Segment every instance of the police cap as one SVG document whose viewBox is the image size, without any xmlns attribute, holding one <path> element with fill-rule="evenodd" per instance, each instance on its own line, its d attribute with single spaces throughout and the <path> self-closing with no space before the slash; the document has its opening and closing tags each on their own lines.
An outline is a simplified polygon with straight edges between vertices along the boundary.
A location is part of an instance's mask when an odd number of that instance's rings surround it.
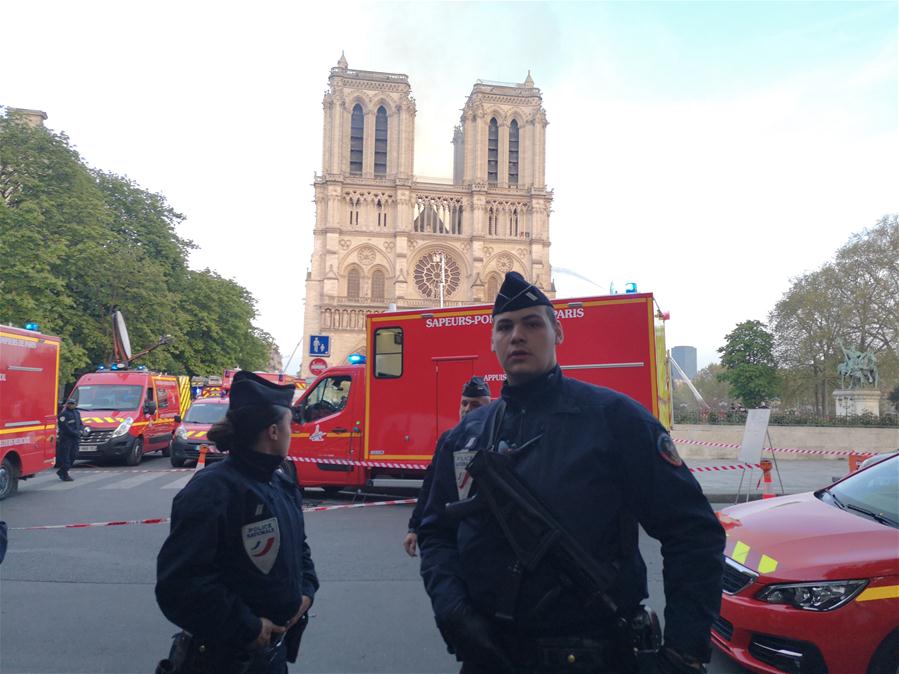
<svg viewBox="0 0 899 674">
<path fill-rule="evenodd" d="M 540 305 L 552 307 L 551 302 L 543 292 L 535 286 L 527 282 L 518 272 L 510 271 L 506 275 L 495 301 L 492 313 L 493 316 L 504 313 Z"/>
<path fill-rule="evenodd" d="M 482 378 L 475 376 L 473 376 L 463 387 L 462 395 L 466 397 L 490 397 L 491 393 L 488 387 Z"/>
<path fill-rule="evenodd" d="M 291 385 L 279 385 L 266 380 L 252 372 L 241 370 L 234 375 L 230 391 L 229 408 L 234 411 L 248 406 L 273 405 L 289 408 L 296 388 Z"/>
</svg>

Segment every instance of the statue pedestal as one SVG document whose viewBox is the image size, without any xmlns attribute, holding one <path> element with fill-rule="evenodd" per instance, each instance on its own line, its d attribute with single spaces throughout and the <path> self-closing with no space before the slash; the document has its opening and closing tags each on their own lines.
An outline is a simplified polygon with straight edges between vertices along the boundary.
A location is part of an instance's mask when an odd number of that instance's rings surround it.
<svg viewBox="0 0 899 674">
<path fill-rule="evenodd" d="M 836 416 L 846 416 L 861 415 L 867 413 L 879 418 L 880 413 L 879 409 L 880 405 L 881 392 L 879 390 L 865 389 L 848 389 L 844 390 L 835 390 L 832 394 L 836 403 Z"/>
</svg>

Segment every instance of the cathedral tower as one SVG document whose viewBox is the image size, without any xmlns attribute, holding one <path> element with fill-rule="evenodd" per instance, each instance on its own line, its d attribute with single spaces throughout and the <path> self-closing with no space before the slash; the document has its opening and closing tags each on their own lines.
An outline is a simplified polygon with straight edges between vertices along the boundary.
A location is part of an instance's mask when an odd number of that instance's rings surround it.
<svg viewBox="0 0 899 674">
<path fill-rule="evenodd" d="M 345 363 L 347 354 L 365 351 L 364 317 L 368 313 L 383 312 L 393 305 L 400 309 L 468 305 L 493 301 L 504 272 L 514 269 L 553 296 L 549 256 L 549 216 L 552 194 L 544 185 L 546 119 L 541 96 L 530 75 L 520 84 L 479 81 L 473 87 L 453 136 L 454 156 L 453 178 L 444 181 L 420 180 L 413 175 L 415 105 L 407 75 L 350 69 L 344 55 L 332 69 L 324 102 L 322 173 L 314 179 L 316 215 L 312 261 L 307 275 L 304 326 L 305 350 L 311 335 L 331 336 L 330 365 Z M 309 376 L 309 353 L 305 354 L 302 375 Z"/>
</svg>

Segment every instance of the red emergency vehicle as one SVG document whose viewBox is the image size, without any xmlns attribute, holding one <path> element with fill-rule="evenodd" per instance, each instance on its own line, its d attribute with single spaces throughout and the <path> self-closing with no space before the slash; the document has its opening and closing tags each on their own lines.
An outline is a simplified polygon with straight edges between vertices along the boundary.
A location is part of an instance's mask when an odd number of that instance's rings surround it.
<svg viewBox="0 0 899 674">
<path fill-rule="evenodd" d="M 281 372 L 276 372 L 254 371 L 254 374 L 273 383 L 281 385 L 294 385 L 297 390 L 294 396 L 295 403 L 301 394 L 306 385 L 304 380 L 298 377 Z M 224 370 L 222 381 L 222 395 L 226 395 L 230 390 L 234 376 L 239 370 L 234 369 Z"/>
<path fill-rule="evenodd" d="M 332 489 L 348 486 L 395 486 L 397 479 L 418 478 L 430 462 L 438 436 L 458 422 L 459 397 L 464 382 L 474 375 L 483 376 L 495 398 L 499 393 L 505 376 L 491 348 L 492 305 L 392 312 L 367 316 L 367 364 L 332 367 L 310 384 L 297 404 L 290 453 L 300 460 L 296 463 L 301 484 Z M 554 308 L 564 331 L 564 341 L 558 348 L 558 360 L 566 375 L 623 392 L 642 404 L 669 428 L 671 424 L 670 386 L 664 338 L 664 316 L 657 310 L 652 294 L 632 294 L 553 301 Z"/>
<path fill-rule="evenodd" d="M 53 465 L 55 460 L 56 423 L 58 407 L 58 383 L 60 339 L 34 331 L 0 325 L 0 501 L 16 492 L 19 479 L 26 479 Z"/>
<path fill-rule="evenodd" d="M 180 413 L 181 390 L 176 376 L 153 373 L 142 367 L 122 370 L 113 365 L 114 369 L 105 369 L 83 375 L 68 398 L 75 401 L 85 427 L 77 455 L 78 459 L 118 459 L 131 466 L 139 464 L 145 452 L 158 451 L 168 457 L 174 433 L 181 420 Z"/>
<path fill-rule="evenodd" d="M 207 439 L 207 433 L 213 425 L 224 419 L 228 411 L 229 398 L 220 396 L 200 397 L 193 401 L 176 431 L 172 442 L 170 459 L 172 466 L 178 468 L 182 467 L 189 461 L 197 461 L 204 445 L 207 452 L 206 461 L 210 462 L 225 457 L 214 444 Z"/>
</svg>

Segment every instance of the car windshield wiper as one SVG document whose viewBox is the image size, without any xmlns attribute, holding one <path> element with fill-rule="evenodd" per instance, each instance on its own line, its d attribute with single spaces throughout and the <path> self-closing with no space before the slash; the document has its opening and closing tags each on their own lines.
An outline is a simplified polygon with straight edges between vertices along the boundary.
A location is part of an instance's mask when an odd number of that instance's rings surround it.
<svg viewBox="0 0 899 674">
<path fill-rule="evenodd" d="M 846 505 L 842 503 L 832 491 L 828 489 L 824 489 L 823 492 L 827 494 L 834 502 L 837 506 L 844 510 L 846 509 Z"/>
<path fill-rule="evenodd" d="M 899 527 L 899 523 L 883 515 L 861 507 L 850 504 L 848 503 L 847 508 L 870 517 L 880 523 L 890 525 L 895 527 Z"/>
</svg>

